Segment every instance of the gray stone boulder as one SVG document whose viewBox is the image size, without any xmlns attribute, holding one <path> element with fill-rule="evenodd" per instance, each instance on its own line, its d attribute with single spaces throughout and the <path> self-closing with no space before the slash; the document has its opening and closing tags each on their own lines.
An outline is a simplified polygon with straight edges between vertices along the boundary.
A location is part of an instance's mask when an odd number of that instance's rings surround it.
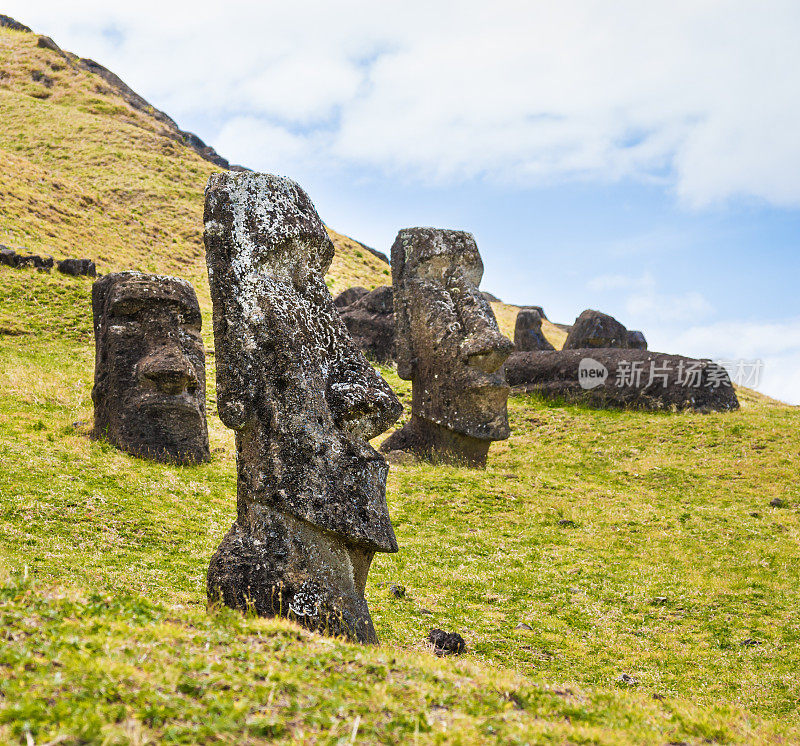
<svg viewBox="0 0 800 746">
<path fill-rule="evenodd" d="M 57 262 L 57 267 L 58 271 L 64 274 L 72 276 L 83 276 L 96 277 L 97 274 L 95 262 L 89 259 L 71 259 L 61 260 Z"/>
<path fill-rule="evenodd" d="M 382 286 L 364 294 L 354 302 L 339 310 L 352 339 L 367 357 L 379 363 L 386 363 L 395 359 L 395 325 L 392 287 L 388 286 Z"/>
<path fill-rule="evenodd" d="M 4 246 L 0 246 L 0 266 L 16 267 L 18 256 L 14 250 Z"/>
</svg>

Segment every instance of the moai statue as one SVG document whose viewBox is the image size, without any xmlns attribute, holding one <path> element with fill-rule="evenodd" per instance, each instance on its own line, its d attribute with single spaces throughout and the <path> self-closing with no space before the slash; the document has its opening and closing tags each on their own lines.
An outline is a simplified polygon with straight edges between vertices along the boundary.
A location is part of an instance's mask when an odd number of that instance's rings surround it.
<svg viewBox="0 0 800 746">
<path fill-rule="evenodd" d="M 490 442 L 508 438 L 507 399 L 509 390 L 501 367 L 513 348 L 512 342 L 501 334 L 491 308 L 478 289 L 483 272 L 483 265 L 473 236 L 467 232 L 429 228 L 409 228 L 400 231 L 392 247 L 392 270 L 396 327 L 397 375 L 412 382 L 412 415 L 409 422 L 385 441 L 381 448 L 385 454 L 394 450 L 408 451 L 420 458 L 460 465 L 485 466 Z"/>
<path fill-rule="evenodd" d="M 162 462 L 184 464 L 207 461 L 210 455 L 205 408 L 205 358 L 201 330 L 201 315 L 195 291 L 189 283 L 179 278 L 127 272 L 104 275 L 93 283 L 92 302 L 96 348 L 95 378 L 92 393 L 95 414 L 92 437 L 104 439 L 128 453 Z"/>
<path fill-rule="evenodd" d="M 323 280 L 335 249 L 308 195 L 293 181 L 266 173 L 213 173 L 206 188 L 205 239 L 214 321 L 218 407 L 222 422 L 236 433 L 238 485 L 237 518 L 211 560 L 207 580 L 208 601 L 264 616 L 286 616 L 313 630 L 368 643 L 378 643 L 364 594 L 367 574 L 375 552 L 396 552 L 398 548 L 385 501 L 386 461 L 367 443 L 397 420 L 402 408 L 393 392 L 352 342 Z"/>
<path fill-rule="evenodd" d="M 542 322 L 542 316 L 537 307 L 522 307 L 518 313 L 515 324 L 514 344 L 517 352 L 545 350 L 555 350 L 553 346 L 544 336 L 541 330 Z"/>
</svg>

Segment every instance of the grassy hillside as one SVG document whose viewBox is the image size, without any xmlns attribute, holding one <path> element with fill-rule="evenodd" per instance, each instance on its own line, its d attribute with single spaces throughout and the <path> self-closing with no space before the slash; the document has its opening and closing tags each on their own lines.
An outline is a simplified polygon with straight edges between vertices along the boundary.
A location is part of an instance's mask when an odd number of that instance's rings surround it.
<svg viewBox="0 0 800 746">
<path fill-rule="evenodd" d="M 509 400 L 512 437 L 493 446 L 486 472 L 406 463 L 392 466 L 386 493 L 401 552 L 376 557 L 366 591 L 383 647 L 369 650 L 313 635 L 284 622 L 205 611 L 204 580 L 209 559 L 234 517 L 236 476 L 232 437 L 216 416 L 213 355 L 208 360 L 208 402 L 212 462 L 184 468 L 149 463 L 88 439 L 94 359 L 88 280 L 0 268 L 0 744 L 272 743 L 788 744 L 800 742 L 800 620 L 797 589 L 800 585 L 800 410 L 742 391 L 742 410 L 722 415 L 607 412 L 557 406 L 523 395 Z M 56 52 L 36 47 L 36 36 L 0 30 L 0 159 L 0 242 L 55 254 L 96 256 L 103 271 L 130 266 L 180 274 L 195 282 L 204 306 L 206 347 L 212 347 L 200 233 L 203 183 L 214 166 L 158 131 L 161 124 L 100 90 L 92 75 L 62 65 Z M 383 265 L 340 236 L 332 287 L 386 282 Z M 460 659 L 435 659 L 423 641 L 433 626 L 463 633 L 469 650 Z M 494 304 L 502 328 L 513 335 L 514 307 Z M 408 405 L 410 386 L 385 367 L 382 371 Z M 36 69 L 55 79 L 50 88 L 33 79 Z M 404 599 L 388 593 L 390 582 L 406 586 Z M 558 347 L 557 326 L 544 331 Z"/>
<path fill-rule="evenodd" d="M 536 743 L 782 743 L 800 739 L 797 590 L 800 572 L 797 511 L 800 411 L 744 393 L 741 412 L 723 415 L 600 412 L 546 404 L 529 397 L 511 398 L 512 439 L 494 446 L 486 472 L 411 464 L 391 467 L 388 500 L 402 552 L 376 558 L 367 591 L 383 648 L 368 651 L 301 632 L 284 623 L 205 615 L 203 582 L 208 560 L 234 516 L 235 472 L 232 439 L 215 414 L 213 358 L 208 361 L 212 463 L 184 469 L 134 459 L 88 437 L 93 353 L 87 280 L 0 268 L 3 293 L 0 349 L 0 564 L 4 569 L 0 658 L 0 741 L 24 743 L 28 730 L 39 744 L 63 735 L 63 742 L 262 742 L 272 738 L 346 743 L 358 721 L 358 742 L 514 741 Z M 432 625 L 461 631 L 470 650 L 463 660 L 435 660 L 422 643 Z M 408 385 L 386 368 L 382 371 L 408 402 Z M 406 599 L 396 599 L 386 591 L 388 582 L 406 586 Z M 770 507 L 772 498 L 784 499 L 787 508 Z"/>
<path fill-rule="evenodd" d="M 208 299 L 202 240 L 203 189 L 210 173 L 218 168 L 174 138 L 174 134 L 162 121 L 129 105 L 97 75 L 78 68 L 71 60 L 51 49 L 37 47 L 38 35 L 0 28 L 0 110 L 3 122 L 0 132 L 0 243 L 14 247 L 21 246 L 60 258 L 78 255 L 96 259 L 101 273 L 129 268 L 172 273 L 193 281 L 204 304 Z M 336 291 L 355 282 L 370 287 L 390 281 L 387 266 L 354 241 L 331 230 L 338 254 L 329 274 L 329 285 Z"/>
</svg>

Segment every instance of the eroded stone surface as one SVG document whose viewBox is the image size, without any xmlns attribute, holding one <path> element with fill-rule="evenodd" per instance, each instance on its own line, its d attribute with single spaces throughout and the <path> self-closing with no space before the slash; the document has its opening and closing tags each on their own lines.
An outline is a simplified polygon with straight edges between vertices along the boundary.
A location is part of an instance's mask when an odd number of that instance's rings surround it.
<svg viewBox="0 0 800 746">
<path fill-rule="evenodd" d="M 648 346 L 646 339 L 642 331 L 636 330 L 629 330 L 627 334 L 627 347 L 630 349 L 637 349 L 646 350 Z"/>
<path fill-rule="evenodd" d="M 500 333 L 493 311 L 478 288 L 483 272 L 483 265 L 474 238 L 467 232 L 432 228 L 410 228 L 400 230 L 392 248 L 392 262 L 398 375 L 412 382 L 412 417 L 408 423 L 384 442 L 381 451 L 404 450 L 429 460 L 477 466 L 485 465 L 490 442 L 508 438 L 507 402 L 508 388 L 501 367 L 514 345 Z"/>
<path fill-rule="evenodd" d="M 57 270 L 62 273 L 73 276 L 86 276 L 95 277 L 97 274 L 95 262 L 89 259 L 83 258 L 79 259 L 69 258 L 57 262 Z"/>
<path fill-rule="evenodd" d="M 593 348 L 646 349 L 646 342 L 641 332 L 629 332 L 624 325 L 611 316 L 595 310 L 588 309 L 582 312 L 570 329 L 563 350 Z"/>
<path fill-rule="evenodd" d="M 378 642 L 364 597 L 367 573 L 375 552 L 396 552 L 397 546 L 385 499 L 386 462 L 367 442 L 392 424 L 402 411 L 398 399 L 352 342 L 323 279 L 335 249 L 307 193 L 291 180 L 264 173 L 213 173 L 206 188 L 205 237 L 214 322 L 218 409 L 223 423 L 236 432 L 238 484 L 237 519 L 211 560 L 207 584 L 209 600 L 267 616 L 289 616 L 309 628 L 366 642 Z"/>
<path fill-rule="evenodd" d="M 739 404 L 728 374 L 723 367 L 708 360 L 701 360 L 634 349 L 597 348 L 593 349 L 513 353 L 505 365 L 507 380 L 515 391 L 536 393 L 546 398 L 584 404 L 599 408 L 626 408 L 652 410 L 730 411 L 738 408 Z"/>
<path fill-rule="evenodd" d="M 351 304 L 340 309 L 343 320 L 354 342 L 365 353 L 367 357 L 380 363 L 386 363 L 395 359 L 395 325 L 392 287 L 388 286 L 381 286 L 364 294 Z"/>
<path fill-rule="evenodd" d="M 537 307 L 523 307 L 518 313 L 515 324 L 514 345 L 517 352 L 540 350 L 555 350 L 553 346 L 544 336 L 541 330 L 542 322 L 542 315 Z"/>
<path fill-rule="evenodd" d="M 369 292 L 367 289 L 361 286 L 353 286 L 348 288 L 335 297 L 334 301 L 334 305 L 339 308 L 343 308 L 350 305 Z"/>
<path fill-rule="evenodd" d="M 205 358 L 201 332 L 201 315 L 196 295 L 190 283 L 178 278 L 130 272 L 108 274 L 95 281 L 92 288 L 92 302 L 96 348 L 95 378 L 92 393 L 95 411 L 93 438 L 103 438 L 130 454 L 160 461 L 184 464 L 209 460 L 209 447 L 205 410 Z"/>
</svg>

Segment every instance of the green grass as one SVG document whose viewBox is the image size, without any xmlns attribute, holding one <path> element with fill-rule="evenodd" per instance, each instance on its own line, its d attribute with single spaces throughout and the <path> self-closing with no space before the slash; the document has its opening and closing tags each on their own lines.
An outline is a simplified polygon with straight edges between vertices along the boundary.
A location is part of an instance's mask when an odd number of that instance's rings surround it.
<svg viewBox="0 0 800 746">
<path fill-rule="evenodd" d="M 208 560 L 235 516 L 235 466 L 232 437 L 215 415 L 213 357 L 209 358 L 209 423 L 212 463 L 182 468 L 149 463 L 88 439 L 93 358 L 88 281 L 1 268 L 3 319 L 19 328 L 0 336 L 0 558 L 7 577 L 3 584 L 0 704 L 0 740 L 72 743 L 222 742 L 348 742 L 358 718 L 357 742 L 702 743 L 779 743 L 800 740 L 798 646 L 800 410 L 744 393 L 740 412 L 714 415 L 607 412 L 550 405 L 528 396 L 510 399 L 512 438 L 493 447 L 486 472 L 406 463 L 391 467 L 387 496 L 401 551 L 376 557 L 366 591 L 383 647 L 371 651 L 302 632 L 287 623 L 206 613 L 204 583 Z M 462 632 L 469 651 L 461 660 L 435 660 L 423 641 L 431 626 Z M 409 404 L 409 388 L 389 367 L 381 371 Z M 406 586 L 405 599 L 388 592 L 390 582 Z M 773 497 L 785 499 L 787 508 L 769 507 Z"/>
<path fill-rule="evenodd" d="M 209 559 L 234 517 L 236 480 L 233 438 L 216 416 L 213 355 L 208 357 L 208 404 L 212 462 L 184 468 L 149 463 L 89 439 L 93 359 L 89 280 L 0 267 L 0 744 L 290 743 L 781 744 L 800 742 L 799 619 L 800 410 L 741 390 L 742 410 L 722 415 L 603 412 L 515 396 L 509 402 L 512 438 L 493 447 L 486 472 L 409 463 L 392 466 L 386 493 L 401 552 L 376 557 L 366 590 L 382 646 L 367 649 L 314 635 L 281 621 L 206 611 L 204 581 Z M 203 312 L 206 349 L 213 348 L 201 237 L 202 188 L 212 166 L 166 135 L 158 121 L 127 106 L 95 78 L 36 45 L 36 36 L 0 29 L 0 242 L 53 254 L 96 258 L 101 271 L 134 268 L 179 274 L 195 283 Z M 332 232 L 338 255 L 327 279 L 330 289 L 388 283 L 388 270 L 352 240 Z M 423 641 L 433 626 L 463 633 L 468 653 L 457 659 L 436 659 Z M 516 308 L 494 303 L 502 329 L 512 335 Z M 410 389 L 389 367 L 381 370 L 409 408 Z M 564 331 L 545 325 L 550 340 L 559 346 Z M 404 599 L 388 593 L 390 583 L 406 586 Z"/>
</svg>

